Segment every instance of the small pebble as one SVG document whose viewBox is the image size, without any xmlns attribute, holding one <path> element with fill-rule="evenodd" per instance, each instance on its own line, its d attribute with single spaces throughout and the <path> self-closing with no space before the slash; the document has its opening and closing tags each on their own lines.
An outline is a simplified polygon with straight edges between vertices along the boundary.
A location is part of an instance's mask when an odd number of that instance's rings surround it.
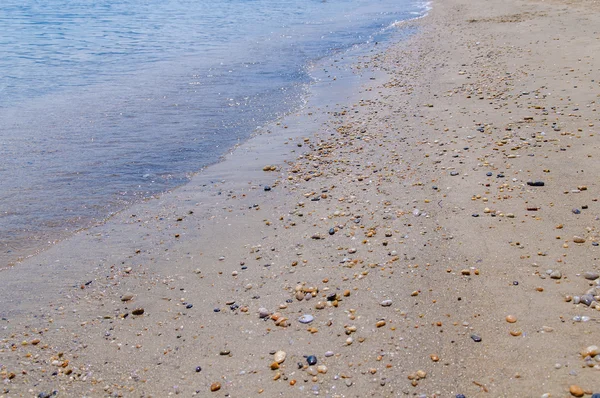
<svg viewBox="0 0 600 398">
<path fill-rule="evenodd" d="M 380 305 L 384 307 L 388 307 L 392 305 L 392 300 L 385 300 L 381 302 Z"/>
<path fill-rule="evenodd" d="M 132 311 L 133 316 L 134 315 L 139 315 L 137 316 L 144 314 L 144 312 L 145 312 L 143 308 L 137 308 Z"/>
<path fill-rule="evenodd" d="M 316 364 L 317 362 L 317 357 L 313 355 L 311 355 L 306 357 L 307 363 L 311 366 Z"/>
<path fill-rule="evenodd" d="M 569 391 L 571 394 L 572 395 L 576 397 L 582 397 L 584 394 L 584 392 L 582 388 L 577 385 L 572 385 L 569 387 Z"/>
<path fill-rule="evenodd" d="M 473 334 L 472 333 L 471 338 L 474 342 L 481 342 L 482 340 L 482 338 L 480 336 Z"/>
<path fill-rule="evenodd" d="M 222 385 L 218 382 L 214 382 L 216 383 L 212 383 L 210 387 L 211 392 L 215 392 L 219 390 L 220 390 L 221 386 Z"/>
<path fill-rule="evenodd" d="M 585 279 L 590 280 L 595 280 L 599 278 L 600 276 L 598 273 L 594 272 L 585 272 L 583 276 L 584 276 Z"/>
<path fill-rule="evenodd" d="M 197 366 L 195 369 L 196 372 L 199 372 L 203 369 L 199 366 Z"/>
<path fill-rule="evenodd" d="M 572 208 L 572 213 L 575 214 L 580 214 L 581 212 L 579 209 L 575 208 L 573 210 Z"/>
<path fill-rule="evenodd" d="M 277 351 L 274 355 L 274 359 L 276 363 L 280 364 L 284 362 L 286 358 L 286 354 L 287 355 L 285 351 L 279 350 L 281 351 Z"/>
<path fill-rule="evenodd" d="M 298 321 L 301 323 L 306 324 L 311 323 L 314 319 L 314 317 L 312 315 L 306 314 L 299 317 Z"/>
</svg>

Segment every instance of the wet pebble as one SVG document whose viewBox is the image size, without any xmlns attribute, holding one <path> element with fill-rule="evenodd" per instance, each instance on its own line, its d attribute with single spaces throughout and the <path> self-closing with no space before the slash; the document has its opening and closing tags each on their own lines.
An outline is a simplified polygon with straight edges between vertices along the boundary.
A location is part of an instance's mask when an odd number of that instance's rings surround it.
<svg viewBox="0 0 600 398">
<path fill-rule="evenodd" d="M 313 355 L 311 355 L 306 357 L 307 363 L 311 366 L 316 364 L 317 362 L 317 357 Z"/>
<path fill-rule="evenodd" d="M 335 233 L 335 228 L 330 228 L 329 231 L 329 235 L 334 235 Z"/>
<path fill-rule="evenodd" d="M 143 308 L 137 308 L 132 311 L 133 316 L 134 315 L 138 315 L 136 316 L 143 315 L 145 311 Z"/>
<path fill-rule="evenodd" d="M 202 368 L 199 366 L 198 365 L 195 369 L 195 371 L 198 372 L 196 373 L 201 372 Z"/>
<path fill-rule="evenodd" d="M 219 390 L 220 390 L 221 386 L 222 385 L 218 382 L 216 382 L 211 384 L 210 389 L 211 392 L 215 392 Z"/>
</svg>

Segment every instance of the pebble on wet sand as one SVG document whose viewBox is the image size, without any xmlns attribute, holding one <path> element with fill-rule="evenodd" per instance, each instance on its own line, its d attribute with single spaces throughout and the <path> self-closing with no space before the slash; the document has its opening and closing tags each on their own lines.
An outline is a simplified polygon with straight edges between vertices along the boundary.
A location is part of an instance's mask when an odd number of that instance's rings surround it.
<svg viewBox="0 0 600 398">
<path fill-rule="evenodd" d="M 132 311 L 133 316 L 134 315 L 138 315 L 136 316 L 143 315 L 145 311 L 144 310 L 143 308 L 137 308 Z"/>
<path fill-rule="evenodd" d="M 474 342 L 481 342 L 482 340 L 482 338 L 480 336 L 473 334 L 472 333 L 471 338 Z"/>
<path fill-rule="evenodd" d="M 215 392 L 219 390 L 220 390 L 221 386 L 222 385 L 218 382 L 214 382 L 216 383 L 212 383 L 210 387 L 211 392 Z"/>
</svg>

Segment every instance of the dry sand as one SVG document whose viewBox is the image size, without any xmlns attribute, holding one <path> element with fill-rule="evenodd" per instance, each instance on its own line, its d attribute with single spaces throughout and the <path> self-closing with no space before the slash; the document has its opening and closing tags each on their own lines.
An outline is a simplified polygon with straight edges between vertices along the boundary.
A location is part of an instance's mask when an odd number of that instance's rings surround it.
<svg viewBox="0 0 600 398">
<path fill-rule="evenodd" d="M 574 303 L 576 296 L 600 294 L 598 274 L 599 167 L 600 9 L 598 1 L 437 0 L 429 16 L 414 23 L 418 34 L 355 66 L 357 70 L 379 70 L 378 77 L 356 94 L 353 103 L 330 114 L 325 124 L 291 134 L 282 125 L 240 147 L 234 155 L 245 167 L 236 171 L 222 164 L 208 169 L 184 187 L 121 213 L 105 224 L 83 232 L 0 274 L 1 319 L 0 323 L 0 396 L 143 396 L 290 396 L 388 397 L 405 396 L 448 397 L 564 397 L 600 393 L 600 362 L 580 354 L 590 345 L 600 345 L 600 306 Z M 269 153 L 259 151 L 276 141 L 289 150 Z M 284 362 L 274 363 L 277 350 L 287 353 Z M 303 314 L 315 317 L 308 325 L 298 321 Z M 309 367 L 306 356 L 316 355 L 317 364 Z M 269 163 L 276 171 L 261 171 Z"/>
</svg>

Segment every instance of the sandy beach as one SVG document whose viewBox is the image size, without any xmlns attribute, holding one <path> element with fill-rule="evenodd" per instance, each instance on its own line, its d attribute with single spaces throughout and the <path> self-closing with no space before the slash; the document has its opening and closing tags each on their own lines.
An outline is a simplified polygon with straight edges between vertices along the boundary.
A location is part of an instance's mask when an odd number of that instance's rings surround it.
<svg viewBox="0 0 600 398">
<path fill-rule="evenodd" d="M 323 91 L 340 98 L 326 108 L 304 110 L 274 125 L 236 149 L 226 160 L 197 174 L 189 184 L 135 206 L 0 273 L 0 397 L 165 397 L 169 396 L 286 397 L 314 396 L 337 397 L 579 397 L 600 394 L 600 242 L 599 171 L 600 1 L 435 0 L 427 17 L 410 22 L 416 33 L 385 50 L 353 61 L 351 74 L 364 76 L 362 86 L 349 93 L 327 89 L 342 81 L 335 62 L 323 69 Z"/>
</svg>

